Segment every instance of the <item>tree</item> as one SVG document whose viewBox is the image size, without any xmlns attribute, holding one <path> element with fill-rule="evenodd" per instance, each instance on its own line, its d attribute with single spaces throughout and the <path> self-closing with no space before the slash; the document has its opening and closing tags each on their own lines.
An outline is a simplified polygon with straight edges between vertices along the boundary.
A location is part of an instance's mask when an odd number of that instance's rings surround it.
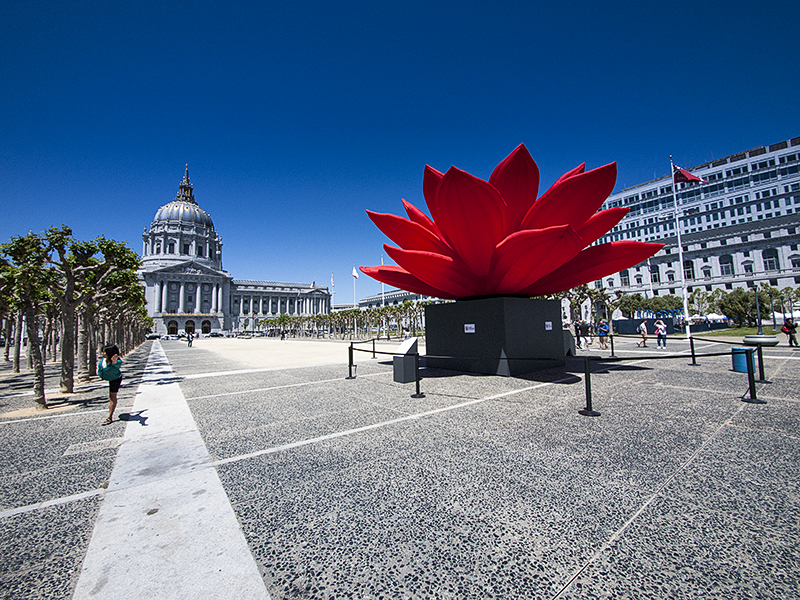
<svg viewBox="0 0 800 600">
<path fill-rule="evenodd" d="M 31 359 L 34 372 L 34 400 L 40 408 L 47 408 L 44 387 L 44 367 L 39 338 L 39 316 L 42 303 L 46 295 L 49 274 L 45 270 L 48 255 L 43 239 L 35 234 L 29 233 L 24 236 L 15 237 L 5 244 L 0 245 L 0 252 L 7 257 L 4 278 L 13 277 L 11 293 L 24 316 L 28 340 L 27 351 Z"/>
<path fill-rule="evenodd" d="M 644 309 L 644 299 L 641 294 L 624 295 L 620 298 L 618 307 L 626 318 L 633 318 L 635 312 Z"/>
</svg>

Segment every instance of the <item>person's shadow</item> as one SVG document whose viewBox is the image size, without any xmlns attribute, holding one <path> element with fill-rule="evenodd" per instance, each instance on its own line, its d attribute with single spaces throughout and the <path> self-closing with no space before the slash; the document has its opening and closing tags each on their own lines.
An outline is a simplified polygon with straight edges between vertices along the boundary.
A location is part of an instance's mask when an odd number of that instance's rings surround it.
<svg viewBox="0 0 800 600">
<path fill-rule="evenodd" d="M 138 421 L 141 426 L 147 426 L 146 421 L 148 417 L 141 414 L 146 411 L 138 411 L 134 413 L 122 413 L 118 416 L 120 421 Z"/>
</svg>

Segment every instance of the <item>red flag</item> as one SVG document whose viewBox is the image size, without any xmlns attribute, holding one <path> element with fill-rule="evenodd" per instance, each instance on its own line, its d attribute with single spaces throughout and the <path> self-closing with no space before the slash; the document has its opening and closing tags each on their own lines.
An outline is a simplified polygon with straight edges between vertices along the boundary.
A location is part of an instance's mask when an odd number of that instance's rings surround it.
<svg viewBox="0 0 800 600">
<path fill-rule="evenodd" d="M 707 183 L 709 182 L 675 165 L 673 174 L 674 182 L 676 183 L 685 182 L 685 183 L 692 182 L 696 182 Z"/>
</svg>

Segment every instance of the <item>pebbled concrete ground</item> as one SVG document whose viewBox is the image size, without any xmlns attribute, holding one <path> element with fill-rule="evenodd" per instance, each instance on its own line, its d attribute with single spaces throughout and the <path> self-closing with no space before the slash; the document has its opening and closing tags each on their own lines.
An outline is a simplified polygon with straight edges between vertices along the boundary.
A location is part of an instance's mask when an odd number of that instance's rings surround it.
<svg viewBox="0 0 800 600">
<path fill-rule="evenodd" d="M 784 347 L 765 351 L 768 382 L 757 385 L 763 405 L 743 403 L 747 375 L 731 372 L 731 356 L 701 357 L 694 367 L 686 357 L 663 360 L 669 354 L 619 339 L 617 353 L 631 359 L 623 363 L 593 363 L 592 388 L 596 419 L 577 414 L 584 405 L 583 356 L 608 356 L 593 349 L 568 363 L 567 368 L 516 379 L 424 371 L 422 399 L 410 398 L 415 386 L 392 383 L 390 358 L 356 354 L 358 378 L 347 381 L 346 344 L 331 344 L 330 359 L 309 350 L 309 367 L 269 359 L 286 355 L 279 342 L 232 352 L 207 340 L 191 349 L 181 342 L 161 342 L 272 598 L 800 598 L 800 382 L 798 354 Z M 70 598 L 103 494 L 76 497 L 100 489 L 110 473 L 124 422 L 100 429 L 105 388 L 87 392 L 62 417 L 0 420 L 0 598 Z M 0 367 L 0 413 L 24 406 L 25 398 L 8 394 Z M 729 347 L 702 342 L 697 352 L 727 352 Z M 681 342 L 670 339 L 670 353 L 687 349 Z M 135 386 L 121 392 L 121 406 L 130 400 Z M 46 500 L 62 503 L 18 512 Z M 140 362 L 150 349 L 147 344 L 137 351 Z"/>
</svg>

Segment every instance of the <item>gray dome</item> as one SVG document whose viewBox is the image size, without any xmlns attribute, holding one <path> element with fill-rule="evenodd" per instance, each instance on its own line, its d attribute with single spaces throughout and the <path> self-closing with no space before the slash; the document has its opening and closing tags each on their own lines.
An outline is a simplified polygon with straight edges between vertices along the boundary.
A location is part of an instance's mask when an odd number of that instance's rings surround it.
<svg viewBox="0 0 800 600">
<path fill-rule="evenodd" d="M 193 189 L 189 179 L 188 168 L 188 163 L 185 169 L 185 174 L 179 186 L 179 190 L 175 199 L 160 208 L 157 212 L 153 221 L 153 226 L 160 222 L 182 222 L 201 226 L 213 229 L 213 223 L 210 217 L 196 202 L 193 195 Z"/>
<path fill-rule="evenodd" d="M 195 203 L 176 199 L 161 207 L 156 213 L 154 219 L 154 223 L 159 222 L 176 221 L 198 225 L 213 229 L 213 223 L 209 215 Z"/>
</svg>

